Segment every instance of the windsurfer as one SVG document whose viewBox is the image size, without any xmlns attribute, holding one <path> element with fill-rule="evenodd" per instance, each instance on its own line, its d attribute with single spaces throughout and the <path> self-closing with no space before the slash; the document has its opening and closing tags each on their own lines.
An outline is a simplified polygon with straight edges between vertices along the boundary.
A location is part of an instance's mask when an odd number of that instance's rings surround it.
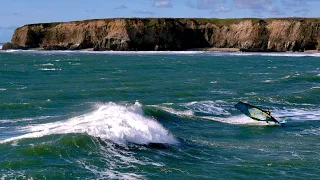
<svg viewBox="0 0 320 180">
<path fill-rule="evenodd" d="M 268 107 L 265 112 L 266 112 L 267 116 L 268 115 L 270 116 L 266 118 L 266 122 L 269 123 L 269 120 L 273 120 L 271 118 L 271 113 Z"/>
<path fill-rule="evenodd" d="M 271 115 L 271 113 L 268 107 L 266 110 L 266 112 L 270 117 Z"/>
</svg>

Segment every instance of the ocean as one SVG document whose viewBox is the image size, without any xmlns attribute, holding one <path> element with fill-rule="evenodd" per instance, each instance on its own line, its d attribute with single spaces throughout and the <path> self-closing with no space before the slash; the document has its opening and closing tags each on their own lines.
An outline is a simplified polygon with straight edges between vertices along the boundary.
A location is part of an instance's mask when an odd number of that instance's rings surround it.
<svg viewBox="0 0 320 180">
<path fill-rule="evenodd" d="M 310 179 L 320 179 L 320 55 L 303 53 L 226 53 L 204 52 L 78 52 L 61 51 L 0 51 L 0 156 L 0 179 Z M 289 121 L 285 126 L 251 120 L 233 106 L 240 101 L 246 102 L 265 109 L 270 108 L 271 113 L 276 119 Z"/>
</svg>

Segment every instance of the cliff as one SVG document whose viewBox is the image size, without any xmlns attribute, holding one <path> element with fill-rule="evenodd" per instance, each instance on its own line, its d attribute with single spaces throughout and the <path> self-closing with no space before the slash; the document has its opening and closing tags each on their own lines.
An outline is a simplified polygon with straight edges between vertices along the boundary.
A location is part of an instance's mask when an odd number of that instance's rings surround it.
<svg viewBox="0 0 320 180">
<path fill-rule="evenodd" d="M 26 25 L 15 30 L 11 42 L 4 45 L 2 49 L 31 49 L 35 48 L 49 50 L 75 50 L 91 48 L 98 51 L 106 50 L 133 51 L 176 50 L 182 50 L 194 48 L 208 48 L 212 47 L 223 48 L 238 48 L 244 51 L 293 51 L 316 50 L 320 49 L 320 19 L 291 18 L 279 19 L 176 19 L 168 18 L 148 19 L 130 18 L 128 19 L 104 19 L 79 21 L 60 23 L 46 23 Z"/>
</svg>

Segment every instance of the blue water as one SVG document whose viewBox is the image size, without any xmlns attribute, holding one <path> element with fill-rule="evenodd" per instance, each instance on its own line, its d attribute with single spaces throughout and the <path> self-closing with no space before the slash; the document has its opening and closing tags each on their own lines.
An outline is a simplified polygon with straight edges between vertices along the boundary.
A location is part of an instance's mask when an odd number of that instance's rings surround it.
<svg viewBox="0 0 320 180">
<path fill-rule="evenodd" d="M 320 149 L 320 54 L 311 54 L 282 53 L 277 54 L 188 52 L 129 52 L 125 53 L 111 52 L 94 53 L 90 52 L 0 51 L 0 154 L 2 158 L 0 162 L 0 172 L 2 179 L 233 179 L 319 179 Z M 247 102 L 263 108 L 270 108 L 272 115 L 279 120 L 287 119 L 288 123 L 283 127 L 270 123 L 254 121 L 241 114 L 234 106 L 239 101 Z"/>
</svg>

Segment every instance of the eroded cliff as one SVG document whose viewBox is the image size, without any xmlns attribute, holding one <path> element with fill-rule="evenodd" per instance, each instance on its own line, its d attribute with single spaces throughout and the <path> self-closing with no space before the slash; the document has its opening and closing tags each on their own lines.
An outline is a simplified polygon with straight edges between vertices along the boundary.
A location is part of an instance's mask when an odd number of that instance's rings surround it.
<svg viewBox="0 0 320 180">
<path fill-rule="evenodd" d="M 301 18 L 293 19 L 191 19 L 174 19 L 170 18 L 142 19 L 136 18 L 134 19 L 104 19 L 80 21 L 60 23 L 47 23 L 26 25 L 15 30 L 11 42 L 4 45 L 2 49 L 29 49 L 36 48 L 48 50 L 74 50 L 92 48 L 97 51 L 104 50 L 117 50 L 121 51 L 130 50 L 145 51 L 162 50 L 182 50 L 194 48 L 207 48 L 211 47 L 224 48 L 238 48 L 244 51 L 299 51 L 320 49 L 320 19 L 305 19 Z"/>
</svg>

